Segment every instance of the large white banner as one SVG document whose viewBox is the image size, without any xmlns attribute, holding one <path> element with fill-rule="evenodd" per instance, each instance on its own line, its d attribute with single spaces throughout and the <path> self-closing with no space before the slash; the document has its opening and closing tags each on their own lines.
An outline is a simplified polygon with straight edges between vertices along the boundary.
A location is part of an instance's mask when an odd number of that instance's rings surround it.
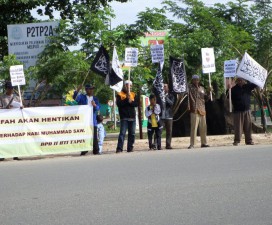
<svg viewBox="0 0 272 225">
<path fill-rule="evenodd" d="M 156 45 L 152 45 L 150 46 L 152 61 L 152 63 L 157 63 L 164 62 L 164 45 L 162 44 L 154 44 Z"/>
<path fill-rule="evenodd" d="M 245 53 L 237 71 L 237 76 L 245 79 L 255 84 L 261 88 L 263 88 L 267 78 L 268 73 L 266 69 L 264 68 L 252 58 L 249 54 Z"/>
<path fill-rule="evenodd" d="M 138 48 L 126 48 L 125 51 L 125 66 L 134 67 L 136 67 L 138 64 Z"/>
<path fill-rule="evenodd" d="M 228 60 L 224 62 L 224 76 L 225 78 L 234 77 L 236 76 L 237 62 L 237 60 Z"/>
<path fill-rule="evenodd" d="M 93 133 L 92 128 L 93 122 L 92 109 L 88 106 L 64 106 L 60 107 L 42 107 L 18 109 L 0 109 L 0 158 L 6 158 L 43 155 L 87 151 L 92 150 Z"/>
<path fill-rule="evenodd" d="M 215 62 L 214 49 L 212 48 L 203 48 L 201 49 L 202 57 L 202 67 L 203 73 L 211 73 L 216 72 Z"/>
<path fill-rule="evenodd" d="M 40 54 L 44 49 L 46 45 L 49 41 L 48 37 L 56 35 L 55 29 L 59 26 L 59 22 L 44 22 L 40 23 L 16 24 L 7 26 L 8 30 L 8 48 L 9 54 L 14 54 L 18 60 L 24 64 L 25 68 L 27 68 L 36 64 L 38 54 Z"/>
</svg>

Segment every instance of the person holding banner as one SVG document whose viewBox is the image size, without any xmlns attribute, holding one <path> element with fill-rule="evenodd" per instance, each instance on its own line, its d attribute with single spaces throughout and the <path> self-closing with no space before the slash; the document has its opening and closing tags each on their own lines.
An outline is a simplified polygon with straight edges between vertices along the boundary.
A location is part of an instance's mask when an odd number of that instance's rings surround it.
<svg viewBox="0 0 272 225">
<path fill-rule="evenodd" d="M 86 84 L 85 87 L 86 94 L 78 94 L 81 88 L 81 84 L 78 88 L 77 91 L 74 92 L 74 96 L 73 97 L 79 105 L 89 105 L 93 111 L 93 154 L 99 154 L 99 149 L 97 135 L 97 112 L 99 111 L 100 107 L 99 101 L 97 97 L 95 96 L 94 95 L 94 91 L 95 87 L 90 84 Z M 83 155 L 87 154 L 88 151 L 85 151 L 81 152 L 81 155 Z"/>
<path fill-rule="evenodd" d="M 210 90 L 206 93 L 204 88 L 199 84 L 199 76 L 197 75 L 193 75 L 192 78 L 192 83 L 189 87 L 188 94 L 188 109 L 190 112 L 191 131 L 190 134 L 190 145 L 187 149 L 193 149 L 196 143 L 196 138 L 198 126 L 199 126 L 199 131 L 201 139 L 201 147 L 209 147 L 209 145 L 207 145 L 207 140 L 206 135 L 207 131 L 206 124 L 206 118 L 205 101 L 209 99 L 209 95 L 211 88 L 208 89 Z"/>
<path fill-rule="evenodd" d="M 14 95 L 14 89 L 10 81 L 6 81 L 5 86 L 6 93 L 2 95 L 0 99 L 1 107 L 1 108 L 6 109 L 16 108 L 20 108 L 20 98 L 18 96 Z"/>
<path fill-rule="evenodd" d="M 232 87 L 231 86 L 233 85 L 229 84 L 228 85 L 229 90 L 231 87 L 231 98 L 233 107 L 233 111 L 234 133 L 234 140 L 233 145 L 236 146 L 240 143 L 242 134 L 244 130 L 244 132 L 246 145 L 254 145 L 254 143 L 252 139 L 252 133 L 250 103 L 250 99 L 252 90 L 258 86 L 252 83 L 248 83 L 243 79 L 238 77 L 236 80 L 236 85 Z"/>
<path fill-rule="evenodd" d="M 116 153 L 121 153 L 123 150 L 123 146 L 125 138 L 126 133 L 127 129 L 128 131 L 127 152 L 133 152 L 133 148 L 135 140 L 136 118 L 135 106 L 136 107 L 138 107 L 139 101 L 138 97 L 135 93 L 130 91 L 131 90 L 132 82 L 129 80 L 127 80 L 121 92 L 118 93 L 116 99 L 116 105 L 117 103 L 120 119 L 120 131 L 118 139 L 118 145 L 117 143 Z"/>
<path fill-rule="evenodd" d="M 0 99 L 1 108 L 4 109 L 18 108 L 22 108 L 20 102 L 20 98 L 18 96 L 14 95 L 14 89 L 11 82 L 10 81 L 6 81 L 5 84 L 5 89 L 6 93 L 1 96 Z M 12 158 L 15 160 L 19 160 L 19 158 L 17 157 Z M 3 161 L 4 159 L 5 158 L 0 158 L 0 161 Z"/>
</svg>

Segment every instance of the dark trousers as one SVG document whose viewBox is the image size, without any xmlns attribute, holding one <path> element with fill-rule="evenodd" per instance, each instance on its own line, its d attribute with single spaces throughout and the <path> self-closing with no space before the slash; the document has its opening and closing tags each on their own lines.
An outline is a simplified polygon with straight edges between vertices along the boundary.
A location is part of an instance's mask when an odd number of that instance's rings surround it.
<svg viewBox="0 0 272 225">
<path fill-rule="evenodd" d="M 95 125 L 93 128 L 93 154 L 97 154 L 99 153 L 99 149 L 97 135 L 97 128 Z M 85 155 L 88 151 L 83 151 L 82 150 L 81 155 Z"/>
<path fill-rule="evenodd" d="M 172 147 L 171 146 L 172 134 L 172 130 L 173 120 L 171 119 L 164 119 L 163 121 L 164 127 L 166 131 L 166 148 Z"/>
<path fill-rule="evenodd" d="M 135 141 L 135 135 L 136 121 L 121 120 L 120 123 L 120 131 L 118 139 L 117 150 L 123 151 L 123 146 L 125 139 L 127 129 L 128 131 L 128 136 L 127 147 L 127 151 L 131 151 L 133 150 L 133 146 Z"/>
<path fill-rule="evenodd" d="M 157 126 L 156 128 L 149 128 L 147 129 L 149 144 L 149 146 L 150 150 L 153 146 L 153 136 L 155 132 L 155 143 L 154 143 L 157 148 L 157 149 L 161 149 L 161 128 L 160 130 Z"/>
<path fill-rule="evenodd" d="M 251 143 L 252 141 L 252 130 L 251 117 L 251 113 L 250 111 L 246 111 L 244 112 L 235 112 L 233 113 L 234 129 L 234 142 L 239 143 L 240 143 L 242 134 L 244 131 L 245 139 L 245 143 Z"/>
</svg>

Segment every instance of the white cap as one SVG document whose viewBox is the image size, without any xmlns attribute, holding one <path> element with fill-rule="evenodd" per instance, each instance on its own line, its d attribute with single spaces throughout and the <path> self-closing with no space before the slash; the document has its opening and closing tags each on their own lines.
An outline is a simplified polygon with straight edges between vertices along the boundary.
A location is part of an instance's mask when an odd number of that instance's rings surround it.
<svg viewBox="0 0 272 225">
<path fill-rule="evenodd" d="M 193 74 L 192 79 L 199 79 L 199 75 L 194 75 Z"/>
<path fill-rule="evenodd" d="M 132 85 L 132 81 L 128 80 L 127 81 L 126 79 L 125 84 L 129 84 Z"/>
</svg>

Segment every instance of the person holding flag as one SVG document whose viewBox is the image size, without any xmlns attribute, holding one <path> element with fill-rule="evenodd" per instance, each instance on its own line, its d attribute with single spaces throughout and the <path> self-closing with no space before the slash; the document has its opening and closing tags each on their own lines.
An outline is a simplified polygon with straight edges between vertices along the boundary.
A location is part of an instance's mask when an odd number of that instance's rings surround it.
<svg viewBox="0 0 272 225">
<path fill-rule="evenodd" d="M 228 83 L 228 88 L 231 89 L 231 98 L 233 107 L 233 111 L 234 133 L 234 140 L 233 145 L 236 146 L 240 143 L 242 134 L 244 130 L 244 132 L 246 145 L 254 145 L 254 143 L 252 137 L 252 133 L 250 103 L 250 99 L 252 90 L 258 86 L 256 85 L 248 82 L 248 83 L 242 78 L 238 77 L 236 80 L 236 85 L 232 87 L 232 85 Z"/>
<path fill-rule="evenodd" d="M 74 93 L 74 95 L 73 97 L 79 105 L 89 105 L 93 111 L 93 154 L 99 154 L 99 149 L 97 135 L 97 113 L 100 109 L 100 106 L 98 98 L 95 96 L 94 95 L 94 91 L 95 87 L 93 85 L 89 84 L 88 83 L 85 87 L 86 94 L 78 94 L 81 89 L 81 84 L 78 88 Z M 81 152 L 81 155 L 83 155 L 87 154 L 88 151 L 85 151 Z"/>
<path fill-rule="evenodd" d="M 120 119 L 120 131 L 118 139 L 118 145 L 117 143 L 116 153 L 121 153 L 123 150 L 123 146 L 125 138 L 126 133 L 127 129 L 128 131 L 127 152 L 133 152 L 133 148 L 135 140 L 136 118 L 135 106 L 136 107 L 138 107 L 139 101 L 139 99 L 134 92 L 131 91 L 132 83 L 130 80 L 127 80 L 121 92 L 118 92 L 116 99 L 116 103 L 118 108 Z"/>
</svg>

